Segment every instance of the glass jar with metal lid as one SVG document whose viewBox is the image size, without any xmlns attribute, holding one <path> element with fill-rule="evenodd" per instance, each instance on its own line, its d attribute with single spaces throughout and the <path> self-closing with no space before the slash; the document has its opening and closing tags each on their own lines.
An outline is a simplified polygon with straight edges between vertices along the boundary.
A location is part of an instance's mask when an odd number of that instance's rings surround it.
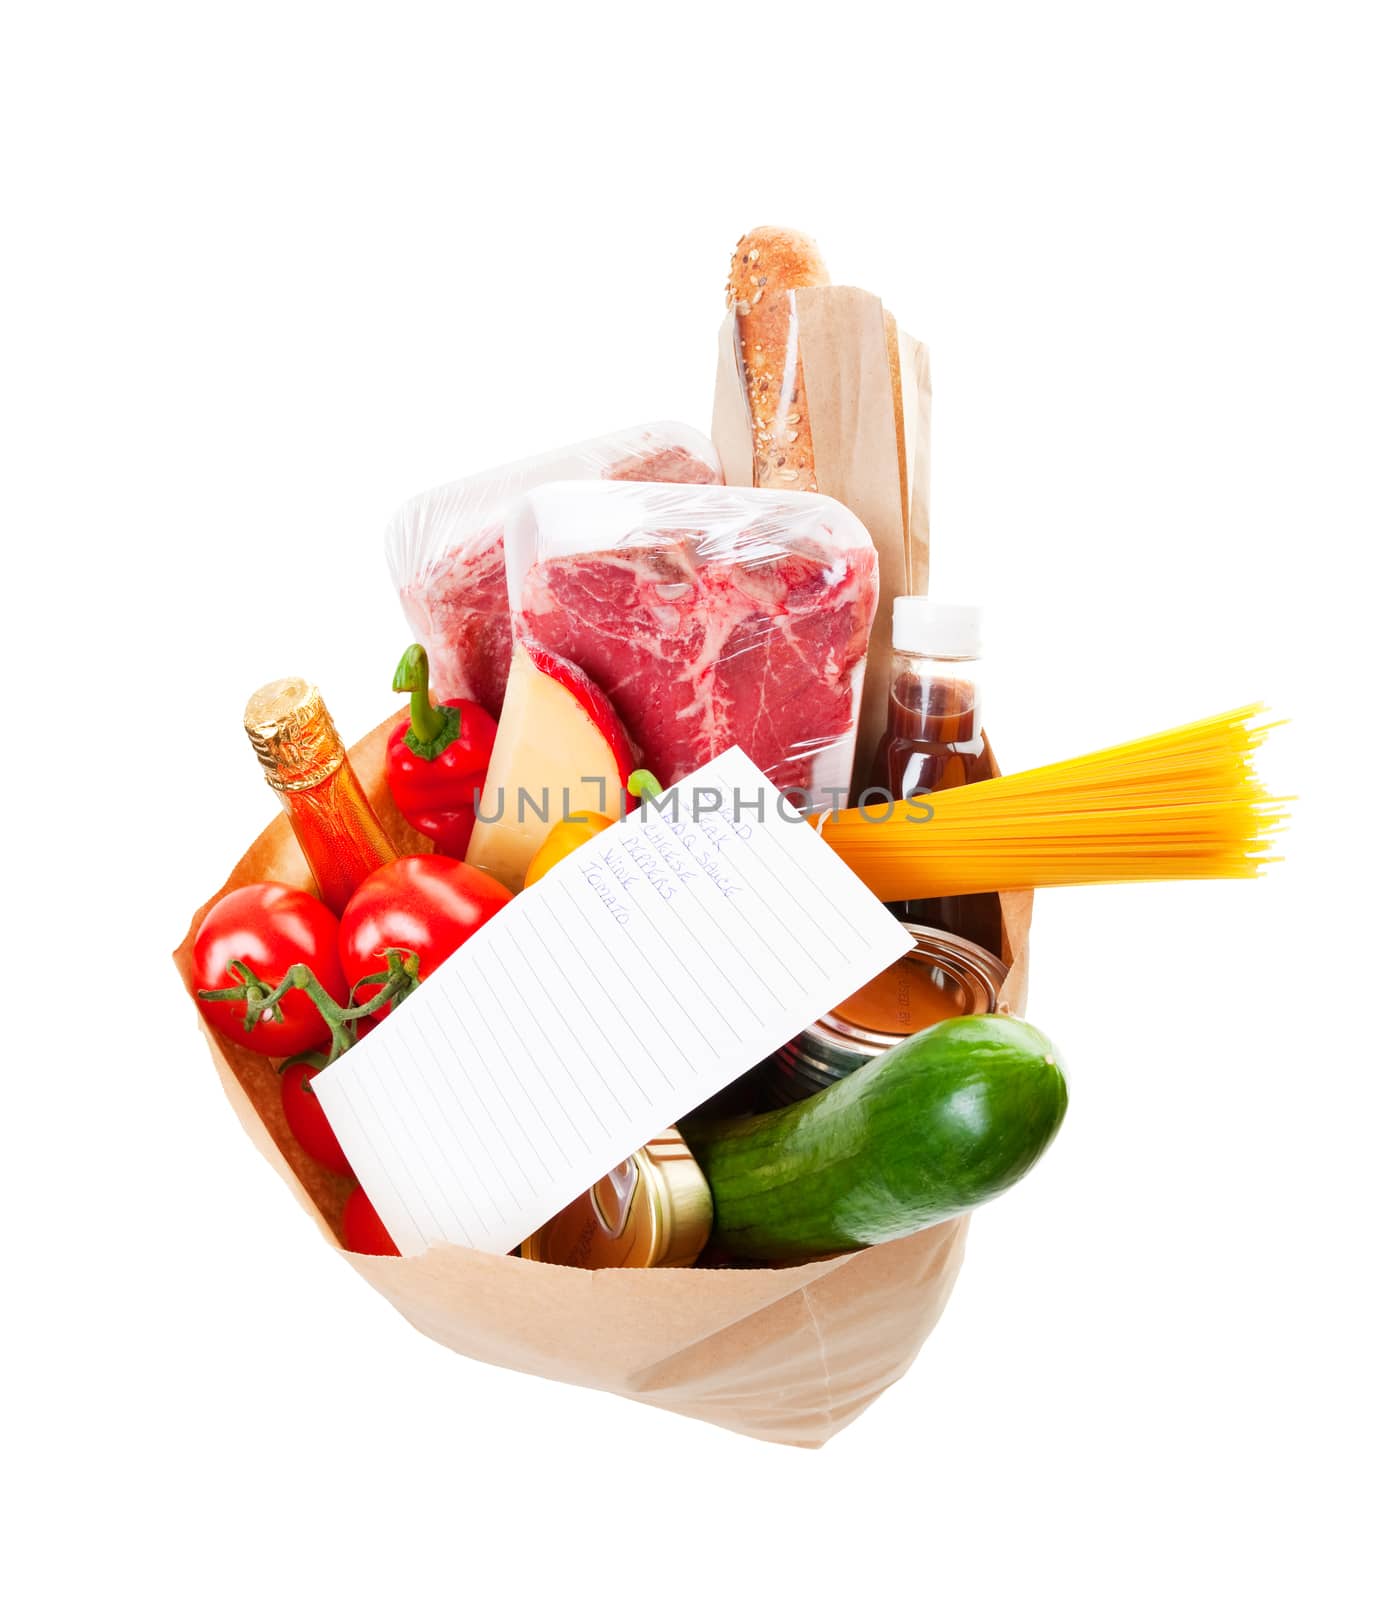
<svg viewBox="0 0 1400 1600">
<path fill-rule="evenodd" d="M 759 1068 L 765 1100 L 774 1108 L 804 1099 L 840 1080 L 910 1035 L 951 1017 L 994 1012 L 1009 969 L 999 959 L 968 939 L 913 923 L 903 924 L 916 941 L 915 948 L 780 1049 Z"/>
</svg>

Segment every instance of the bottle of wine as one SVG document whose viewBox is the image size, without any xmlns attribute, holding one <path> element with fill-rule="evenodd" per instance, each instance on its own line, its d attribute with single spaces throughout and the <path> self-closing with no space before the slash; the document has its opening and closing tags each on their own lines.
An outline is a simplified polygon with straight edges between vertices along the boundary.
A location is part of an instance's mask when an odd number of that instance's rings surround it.
<svg viewBox="0 0 1400 1600">
<path fill-rule="evenodd" d="M 339 916 L 362 879 L 397 855 L 348 760 L 346 751 L 319 691 L 299 677 L 276 680 L 255 691 L 246 706 L 244 728 L 263 768 L 266 781 L 278 796 L 309 865 L 322 900 Z"/>
</svg>

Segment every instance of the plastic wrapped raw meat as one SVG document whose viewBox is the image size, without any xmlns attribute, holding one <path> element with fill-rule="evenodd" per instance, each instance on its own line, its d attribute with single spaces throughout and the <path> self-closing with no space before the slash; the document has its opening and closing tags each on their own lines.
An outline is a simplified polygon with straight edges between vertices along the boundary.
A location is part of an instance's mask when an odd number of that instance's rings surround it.
<svg viewBox="0 0 1400 1600">
<path fill-rule="evenodd" d="M 506 562 L 513 615 L 518 632 L 575 663 L 603 690 L 660 782 L 673 783 L 735 743 L 783 790 L 807 790 L 816 805 L 836 804 L 849 786 L 854 733 L 879 577 L 868 531 L 848 509 L 823 495 L 758 490 L 633 484 L 569 483 L 543 486 L 523 496 L 510 517 Z"/>
<path fill-rule="evenodd" d="M 559 479 L 595 479 L 702 484 L 723 482 L 718 457 L 708 438 L 681 423 L 662 422 L 631 428 L 465 478 L 421 494 L 401 508 L 386 530 L 386 555 L 413 636 L 428 650 L 434 688 L 441 698 L 471 698 L 499 718 L 511 653 L 511 630 L 502 541 L 505 514 L 523 491 Z"/>
</svg>

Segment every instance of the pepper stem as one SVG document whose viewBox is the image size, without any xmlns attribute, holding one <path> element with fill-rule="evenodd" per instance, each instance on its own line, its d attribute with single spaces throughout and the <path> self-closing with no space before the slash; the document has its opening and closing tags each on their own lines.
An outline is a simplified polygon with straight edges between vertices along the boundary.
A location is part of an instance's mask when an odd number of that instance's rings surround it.
<svg viewBox="0 0 1400 1600">
<path fill-rule="evenodd" d="M 396 692 L 410 692 L 410 723 L 414 737 L 421 747 L 432 747 L 437 744 L 449 720 L 446 712 L 432 703 L 429 696 L 429 671 L 427 654 L 422 644 L 414 643 L 407 648 L 399 662 L 394 675 L 392 687 Z"/>
<path fill-rule="evenodd" d="M 627 783 L 628 792 L 635 798 L 656 801 L 663 791 L 660 783 L 648 769 L 635 769 L 629 777 Z"/>
</svg>

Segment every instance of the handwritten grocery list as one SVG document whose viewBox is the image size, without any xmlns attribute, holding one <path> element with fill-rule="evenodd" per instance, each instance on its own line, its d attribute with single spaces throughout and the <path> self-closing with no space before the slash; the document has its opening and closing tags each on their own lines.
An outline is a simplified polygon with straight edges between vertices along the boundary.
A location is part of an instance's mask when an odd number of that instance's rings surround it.
<svg viewBox="0 0 1400 1600">
<path fill-rule="evenodd" d="M 644 1143 L 751 1067 L 906 952 L 913 940 L 855 876 L 786 805 L 749 758 L 736 747 L 575 851 L 497 914 L 351 1052 L 312 1082 L 355 1172 L 402 1253 L 413 1255 L 440 1241 L 507 1252 Z"/>
</svg>

